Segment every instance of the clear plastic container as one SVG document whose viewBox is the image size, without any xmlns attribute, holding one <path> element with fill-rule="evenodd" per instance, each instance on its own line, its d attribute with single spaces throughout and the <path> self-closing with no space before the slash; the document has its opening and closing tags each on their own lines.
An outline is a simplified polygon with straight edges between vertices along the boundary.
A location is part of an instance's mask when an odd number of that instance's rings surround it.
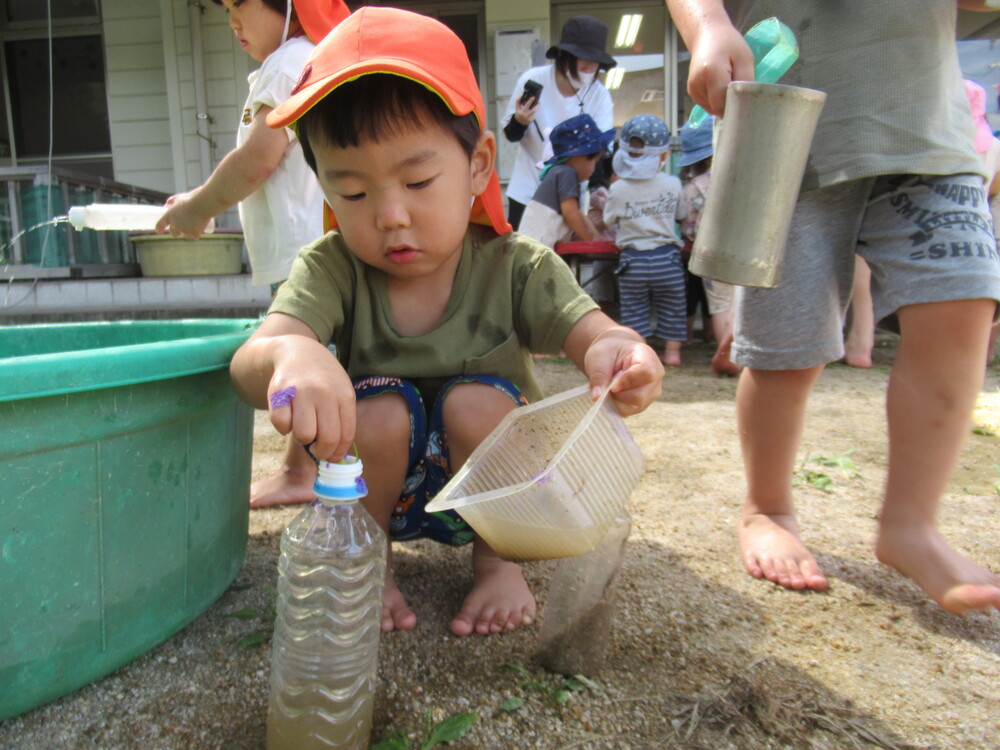
<svg viewBox="0 0 1000 750">
<path fill-rule="evenodd" d="M 623 511 L 615 520 L 607 534 L 593 550 L 575 557 L 562 560 L 558 563 L 551 579 L 543 612 L 537 651 L 539 663 L 550 671 L 567 675 L 582 674 L 589 677 L 596 676 L 604 666 L 610 646 L 617 598 L 618 580 L 631 527 L 631 519 L 627 511 Z"/>
<path fill-rule="evenodd" d="M 586 385 L 511 411 L 471 455 L 460 470 L 427 507 L 428 513 L 454 509 L 505 559 L 522 561 L 570 557 L 591 550 L 599 543 L 629 499 L 644 465 L 640 451 L 613 404 L 607 400 L 608 390 L 594 403 Z"/>
<path fill-rule="evenodd" d="M 155 229 L 156 224 L 166 211 L 166 206 L 138 204 L 100 204 L 96 203 L 84 206 L 73 206 L 68 210 L 69 223 L 79 232 L 84 229 L 130 231 L 151 231 Z M 205 229 L 205 233 L 214 233 L 215 223 L 214 217 Z"/>
<path fill-rule="evenodd" d="M 386 535 L 358 500 L 366 494 L 360 461 L 350 456 L 338 465 L 321 461 L 315 487 L 318 498 L 289 524 L 282 534 L 276 618 L 272 650 L 271 689 L 267 723 L 267 748 L 271 750 L 309 750 L 313 748 L 363 750 L 369 746 L 374 699 L 387 547 Z"/>
</svg>

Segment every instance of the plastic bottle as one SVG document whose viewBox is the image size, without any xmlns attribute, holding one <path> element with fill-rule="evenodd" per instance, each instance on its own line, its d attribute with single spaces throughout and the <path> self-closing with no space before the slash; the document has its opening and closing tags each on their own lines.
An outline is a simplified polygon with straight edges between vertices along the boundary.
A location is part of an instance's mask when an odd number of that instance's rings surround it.
<svg viewBox="0 0 1000 750">
<path fill-rule="evenodd" d="M 68 210 L 69 223 L 78 231 L 85 229 L 131 231 L 153 231 L 155 226 L 166 210 L 165 206 L 137 204 L 102 204 L 97 203 L 84 206 L 73 206 Z M 205 229 L 205 233 L 214 233 L 215 221 L 213 217 Z"/>
<path fill-rule="evenodd" d="M 387 547 L 386 535 L 358 500 L 367 494 L 360 460 L 350 456 L 338 464 L 319 461 L 319 475 L 314 485 L 318 498 L 292 521 L 282 534 L 275 627 L 273 638 L 270 699 L 267 721 L 267 750 L 308 750 L 312 748 L 363 750 L 368 747 L 372 721 Z"/>
<path fill-rule="evenodd" d="M 610 645 L 617 597 L 618 579 L 631 526 L 631 518 L 627 511 L 622 511 L 604 537 L 592 551 L 559 561 L 551 578 L 538 641 L 537 654 L 540 664 L 551 671 L 568 675 L 582 674 L 589 677 L 595 676 L 604 665 Z"/>
</svg>

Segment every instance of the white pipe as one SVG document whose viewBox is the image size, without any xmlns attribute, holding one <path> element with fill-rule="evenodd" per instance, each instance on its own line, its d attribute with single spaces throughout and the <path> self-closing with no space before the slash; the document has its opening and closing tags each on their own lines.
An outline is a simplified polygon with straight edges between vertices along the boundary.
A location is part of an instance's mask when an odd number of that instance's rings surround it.
<svg viewBox="0 0 1000 750">
<path fill-rule="evenodd" d="M 201 174 L 201 183 L 208 178 L 212 170 L 211 148 L 213 144 L 209 132 L 210 118 L 208 114 L 208 102 L 202 39 L 202 16 L 204 9 L 199 0 L 189 0 L 188 5 L 191 33 L 193 72 Z"/>
</svg>

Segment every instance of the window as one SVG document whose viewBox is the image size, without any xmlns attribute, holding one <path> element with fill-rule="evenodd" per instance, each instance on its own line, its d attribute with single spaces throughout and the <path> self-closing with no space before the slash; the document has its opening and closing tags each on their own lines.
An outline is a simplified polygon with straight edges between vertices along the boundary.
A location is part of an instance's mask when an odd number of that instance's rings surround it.
<svg viewBox="0 0 1000 750">
<path fill-rule="evenodd" d="M 3 4 L 5 8 L 4 19 L 11 24 L 39 22 L 47 22 L 47 3 L 43 0 L 6 0 Z M 85 19 L 92 20 L 98 17 L 97 0 L 48 0 L 54 22 L 64 20 Z"/>
<path fill-rule="evenodd" d="M 3 48 L 3 79 L 0 83 L 3 105 L 0 111 L 0 161 L 15 165 L 47 163 L 51 147 L 53 162 L 58 165 L 110 178 L 113 173 L 103 45 L 97 0 L 52 0 L 51 46 L 45 3 L 34 0 L 0 0 L 0 38 Z M 49 135 L 50 119 L 52 127 L 51 145 Z"/>
</svg>

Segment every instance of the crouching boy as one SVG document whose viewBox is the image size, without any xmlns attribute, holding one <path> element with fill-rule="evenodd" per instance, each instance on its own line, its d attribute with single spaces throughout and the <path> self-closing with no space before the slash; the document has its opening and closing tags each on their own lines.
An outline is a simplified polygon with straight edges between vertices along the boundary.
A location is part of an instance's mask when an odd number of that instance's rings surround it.
<svg viewBox="0 0 1000 750">
<path fill-rule="evenodd" d="M 518 565 L 501 559 L 458 516 L 424 513 L 424 506 L 509 411 L 542 395 L 532 372 L 532 352 L 564 352 L 586 375 L 595 394 L 617 377 L 612 398 L 623 415 L 643 410 L 660 394 L 663 369 L 656 355 L 635 332 L 614 324 L 581 290 L 563 261 L 548 248 L 511 232 L 503 216 L 492 133 L 483 130 L 485 108 L 462 41 L 434 19 L 389 7 L 366 7 L 353 14 L 314 49 L 290 98 L 267 117 L 271 127 L 296 126 L 308 163 L 315 170 L 330 209 L 329 223 L 338 229 L 303 250 L 260 327 L 234 357 L 231 370 L 239 394 L 258 408 L 269 408 L 272 424 L 323 459 L 338 461 L 354 442 L 366 468 L 367 508 L 394 540 L 427 537 L 449 544 L 472 542 L 473 587 L 450 626 L 456 635 L 497 633 L 531 623 L 537 606 Z M 383 630 L 414 628 L 417 619 L 393 579 L 390 559 L 382 621 Z"/>
</svg>

